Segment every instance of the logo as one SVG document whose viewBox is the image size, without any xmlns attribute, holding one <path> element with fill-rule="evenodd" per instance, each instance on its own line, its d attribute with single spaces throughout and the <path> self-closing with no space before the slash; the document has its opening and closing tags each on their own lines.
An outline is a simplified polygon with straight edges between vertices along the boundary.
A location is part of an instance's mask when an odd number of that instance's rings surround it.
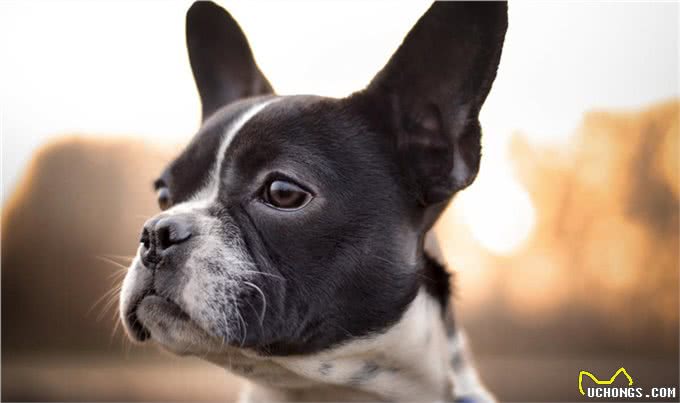
<svg viewBox="0 0 680 403">
<path fill-rule="evenodd" d="M 582 385 L 583 379 L 584 374 L 589 377 L 598 385 L 611 385 L 616 379 L 620 374 L 624 374 L 628 381 L 628 385 L 632 386 L 634 382 L 631 376 L 627 372 L 624 367 L 620 367 L 609 380 L 600 380 L 596 378 L 593 374 L 587 371 L 582 370 L 579 374 L 579 390 L 582 395 L 586 395 Z"/>
<path fill-rule="evenodd" d="M 633 379 L 624 367 L 620 367 L 609 379 L 601 380 L 588 371 L 582 370 L 579 373 L 578 386 L 581 394 L 590 398 L 672 398 L 678 397 L 677 391 L 677 387 L 654 387 L 650 389 L 646 389 L 638 386 L 633 388 L 634 383 Z M 628 385 L 624 387 L 611 386 L 622 375 L 628 381 Z M 584 376 L 589 378 L 595 383 L 596 387 L 588 387 L 584 390 L 583 384 Z"/>
</svg>

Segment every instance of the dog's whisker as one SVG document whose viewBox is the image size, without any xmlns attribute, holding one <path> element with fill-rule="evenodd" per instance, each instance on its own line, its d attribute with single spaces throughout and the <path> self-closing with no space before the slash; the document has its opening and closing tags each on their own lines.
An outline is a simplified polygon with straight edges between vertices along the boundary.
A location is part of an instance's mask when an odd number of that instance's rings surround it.
<svg viewBox="0 0 680 403">
<path fill-rule="evenodd" d="M 119 288 L 115 294 L 114 292 L 104 306 L 102 310 L 95 320 L 100 321 L 106 313 L 107 311 L 111 310 L 111 308 L 115 307 L 120 295 L 120 290 Z"/>
<path fill-rule="evenodd" d="M 119 288 L 118 286 L 114 286 L 98 298 L 88 310 L 86 313 L 86 316 L 90 314 L 92 311 L 94 309 L 100 304 L 108 298 L 111 298 L 112 295 L 116 297 L 116 292 L 119 292 Z"/>
<path fill-rule="evenodd" d="M 101 256 L 113 259 L 119 259 L 128 263 L 134 260 L 135 256 L 136 255 L 126 255 L 108 254 L 102 254 L 98 256 Z"/>
<path fill-rule="evenodd" d="M 245 321 L 243 317 L 240 312 L 236 299 L 233 295 L 231 298 L 238 321 L 236 322 L 238 330 L 240 330 L 241 335 L 241 339 L 240 346 L 244 347 L 247 335 L 247 330 Z"/>
<path fill-rule="evenodd" d="M 248 274 L 253 274 L 271 277 L 282 281 L 286 281 L 284 280 L 286 279 L 281 276 L 269 273 L 267 273 L 251 270 L 242 270 L 243 273 Z"/>
<path fill-rule="evenodd" d="M 245 299 L 245 301 L 249 306 L 253 312 L 257 315 L 258 313 L 254 306 L 247 300 L 249 299 Z M 263 331 L 264 329 L 263 324 L 263 320 L 260 320 L 259 322 L 260 330 Z"/>
<path fill-rule="evenodd" d="M 127 270 L 129 268 L 128 267 L 106 256 L 100 255 L 96 255 L 95 258 L 101 261 L 106 262 L 115 266 L 119 268 Z"/>
<path fill-rule="evenodd" d="M 111 279 L 115 281 L 119 281 L 123 279 L 123 278 L 127 272 L 127 270 L 120 269 L 116 271 L 115 271 L 108 276 L 108 279 Z"/>
<path fill-rule="evenodd" d="M 243 285 L 244 284 L 256 290 L 260 295 L 262 299 L 263 306 L 262 310 L 260 314 L 260 322 L 261 326 L 263 324 L 267 308 L 267 303 L 265 295 L 261 288 L 251 282 L 247 281 L 243 281 Z"/>
<path fill-rule="evenodd" d="M 121 325 L 121 321 L 119 319 L 116 311 L 114 311 L 112 320 L 113 319 L 115 323 L 112 331 L 109 337 L 109 344 L 111 345 L 113 342 L 114 337 Z"/>
</svg>

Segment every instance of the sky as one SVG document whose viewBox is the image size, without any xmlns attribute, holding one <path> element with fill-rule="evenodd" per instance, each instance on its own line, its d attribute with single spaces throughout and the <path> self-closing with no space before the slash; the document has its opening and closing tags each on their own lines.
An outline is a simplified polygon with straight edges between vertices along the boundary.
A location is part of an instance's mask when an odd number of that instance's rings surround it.
<svg viewBox="0 0 680 403">
<path fill-rule="evenodd" d="M 197 129 L 200 117 L 199 99 L 193 82 L 184 43 L 184 15 L 190 1 L 1 1 L 0 6 L 0 122 L 2 169 L 2 201 L 7 200 L 37 147 L 63 135 L 76 134 L 96 137 L 129 136 L 164 145 L 185 143 Z M 504 254 L 526 238 L 533 225 L 534 207 L 527 193 L 514 177 L 506 149 L 512 133 L 520 132 L 535 143 L 562 144 L 574 133 L 585 111 L 635 109 L 678 96 L 678 22 L 680 18 L 679 3 L 564 2 L 519 1 L 510 3 L 508 32 L 497 79 L 482 112 L 484 157 L 478 181 L 456 201 L 475 236 L 490 250 Z M 220 1 L 243 26 L 259 65 L 279 94 L 314 94 L 341 97 L 365 86 L 391 55 L 415 21 L 429 7 L 426 1 L 288 1 Z"/>
</svg>

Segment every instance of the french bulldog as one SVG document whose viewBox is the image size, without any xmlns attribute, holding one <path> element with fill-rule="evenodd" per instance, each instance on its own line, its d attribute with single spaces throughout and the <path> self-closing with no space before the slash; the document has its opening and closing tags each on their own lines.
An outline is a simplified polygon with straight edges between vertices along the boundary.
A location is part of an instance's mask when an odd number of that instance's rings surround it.
<svg viewBox="0 0 680 403">
<path fill-rule="evenodd" d="M 443 263 L 430 229 L 457 192 L 471 184 L 478 173 L 481 155 L 479 113 L 496 75 L 507 26 L 507 4 L 490 2 L 435 2 L 420 19 L 385 66 L 364 89 L 340 99 L 309 95 L 277 96 L 256 64 L 247 40 L 236 22 L 224 9 L 210 2 L 196 2 L 186 13 L 186 37 L 190 62 L 202 105 L 202 125 L 183 152 L 163 171 L 154 183 L 161 212 L 144 223 L 139 248 L 122 284 L 119 315 L 130 338 L 138 342 L 151 341 L 176 354 L 200 356 L 250 380 L 240 399 L 247 401 L 494 401 L 479 379 L 466 348 L 464 335 L 452 319 L 450 276 Z"/>
</svg>

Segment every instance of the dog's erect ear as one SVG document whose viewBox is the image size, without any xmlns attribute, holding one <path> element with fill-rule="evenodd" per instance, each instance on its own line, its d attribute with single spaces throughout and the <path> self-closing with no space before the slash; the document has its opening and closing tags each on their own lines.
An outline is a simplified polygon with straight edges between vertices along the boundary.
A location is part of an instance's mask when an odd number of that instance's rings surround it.
<svg viewBox="0 0 680 403">
<path fill-rule="evenodd" d="M 235 20 L 220 6 L 208 1 L 199 1 L 192 5 L 186 14 L 186 38 L 191 66 L 202 104 L 202 120 L 207 119 L 216 109 L 241 98 L 272 93 L 272 88 L 257 66 L 246 38 Z"/>
<path fill-rule="evenodd" d="M 443 201 L 471 183 L 477 175 L 481 154 L 479 112 L 496 75 L 507 25 L 507 4 L 492 2 L 435 2 L 409 33 L 397 51 L 364 91 L 354 95 L 360 106 L 376 124 L 395 137 L 401 160 L 422 203 L 427 205 Z"/>
</svg>

